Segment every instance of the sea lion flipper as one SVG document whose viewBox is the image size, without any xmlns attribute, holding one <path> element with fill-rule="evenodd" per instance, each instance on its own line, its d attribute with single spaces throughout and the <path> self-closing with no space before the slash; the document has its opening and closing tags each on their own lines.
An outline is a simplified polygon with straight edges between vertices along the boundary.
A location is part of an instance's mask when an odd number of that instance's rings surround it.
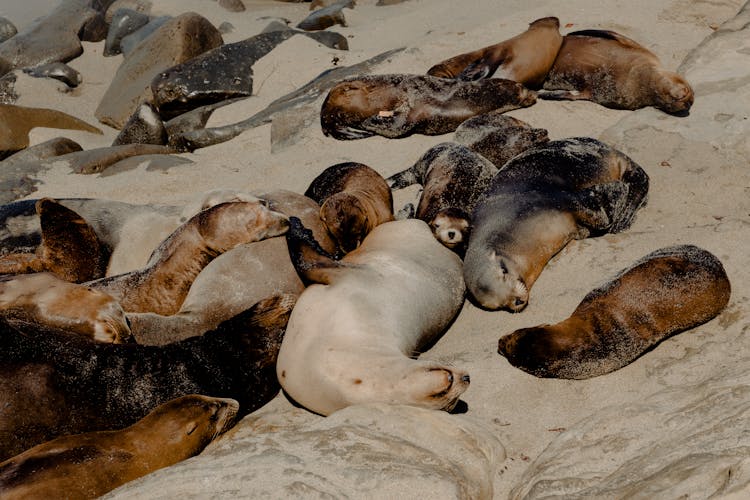
<svg viewBox="0 0 750 500">
<path fill-rule="evenodd" d="M 405 188 L 419 182 L 415 172 L 413 168 L 408 168 L 389 177 L 386 180 L 389 186 L 392 190 L 396 190 Z"/>
<path fill-rule="evenodd" d="M 338 271 L 352 267 L 351 266 L 335 260 L 333 256 L 324 250 L 315 239 L 311 231 L 303 226 L 301 221 L 296 217 L 289 217 L 290 226 L 286 236 L 290 257 L 297 272 L 306 284 L 314 283 L 329 284 Z"/>
<path fill-rule="evenodd" d="M 623 211 L 623 207 L 627 204 L 628 186 L 621 180 L 596 185 L 578 192 L 574 198 L 573 207 L 577 221 L 583 226 L 596 231 L 608 231 L 619 214 Z"/>
<path fill-rule="evenodd" d="M 42 260 L 34 253 L 14 253 L 0 257 L 0 275 L 5 274 L 24 274 L 44 271 L 44 266 Z"/>
<path fill-rule="evenodd" d="M 591 92 L 588 88 L 580 91 L 574 90 L 541 90 L 537 91 L 537 97 L 544 100 L 591 100 Z"/>
<path fill-rule="evenodd" d="M 475 81 L 490 77 L 495 72 L 502 61 L 488 61 L 485 59 L 480 59 L 470 64 L 458 75 L 457 79 L 463 81 Z"/>
</svg>

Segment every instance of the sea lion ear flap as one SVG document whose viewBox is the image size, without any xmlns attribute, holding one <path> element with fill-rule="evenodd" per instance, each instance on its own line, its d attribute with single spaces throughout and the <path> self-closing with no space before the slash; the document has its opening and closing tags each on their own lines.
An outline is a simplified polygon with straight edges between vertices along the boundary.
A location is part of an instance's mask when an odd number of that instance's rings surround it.
<svg viewBox="0 0 750 500">
<path fill-rule="evenodd" d="M 344 263 L 336 261 L 333 256 L 324 250 L 315 239 L 311 231 L 304 227 L 300 219 L 296 217 L 289 217 L 290 226 L 286 236 L 290 257 L 297 272 L 306 285 L 311 283 L 330 284 L 332 277 L 341 269 L 349 267 Z"/>
</svg>

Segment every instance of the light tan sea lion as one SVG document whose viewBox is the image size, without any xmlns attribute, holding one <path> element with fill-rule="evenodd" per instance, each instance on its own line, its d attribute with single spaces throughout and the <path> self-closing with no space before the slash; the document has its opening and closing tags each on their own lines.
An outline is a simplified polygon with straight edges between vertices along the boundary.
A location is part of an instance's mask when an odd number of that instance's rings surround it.
<svg viewBox="0 0 750 500">
<path fill-rule="evenodd" d="M 473 226 L 464 262 L 464 279 L 472 297 L 481 307 L 492 310 L 503 308 L 518 312 L 528 304 L 530 289 L 550 259 L 573 239 L 623 231 L 631 225 L 638 210 L 646 202 L 649 180 L 643 169 L 623 153 L 595 139 L 580 137 L 549 142 L 532 148 L 512 159 L 496 174 L 472 215 Z"/>
<path fill-rule="evenodd" d="M 731 286 L 721 262 L 712 253 L 691 245 L 681 245 L 661 249 L 651 253 L 620 273 L 609 282 L 587 294 L 571 316 L 560 323 L 521 329 L 499 339 L 499 352 L 513 365 L 536 376 L 572 379 L 584 379 L 606 374 L 626 366 L 665 338 L 700 325 L 712 319 L 724 309 L 730 298 Z"/>
<path fill-rule="evenodd" d="M 130 329 L 123 310 L 117 301 L 107 293 L 64 281 L 49 273 L 44 272 L 15 276 L 0 277 L 0 316 L 7 318 L 18 318 L 34 323 L 62 329 L 79 334 L 97 342 L 114 343 L 121 343 L 130 339 Z"/>
<path fill-rule="evenodd" d="M 66 281 L 77 283 L 104 277 L 110 252 L 100 241 L 94 229 L 79 215 L 72 210 L 49 198 L 44 198 L 37 201 L 35 207 L 40 221 L 42 241 L 34 253 L 13 253 L 0 257 L 0 274 L 18 274 L 47 271 Z"/>
<path fill-rule="evenodd" d="M 165 315 L 173 314 L 178 311 L 193 281 L 201 270 L 218 255 L 238 245 L 283 234 L 289 225 L 286 215 L 269 210 L 265 201 L 258 200 L 254 202 L 243 202 L 223 203 L 200 212 L 178 228 L 154 251 L 146 267 L 140 270 L 86 283 L 92 288 L 104 291 L 117 298 L 125 311 L 140 312 L 153 312 Z"/>
<path fill-rule="evenodd" d="M 54 498 L 62 495 L 67 499 L 86 499 L 98 497 L 130 481 L 198 454 L 217 437 L 232 426 L 239 407 L 236 400 L 194 395 L 189 395 L 171 400 L 159 406 L 136 423 L 121 430 L 93 432 L 60 437 L 34 447 L 0 464 L 0 490 L 4 499 Z"/>
<path fill-rule="evenodd" d="M 469 384 L 469 376 L 462 370 L 432 361 L 412 358 L 439 338 L 463 305 L 465 288 L 461 275 L 461 262 L 458 256 L 437 242 L 426 223 L 415 219 L 389 222 L 376 227 L 358 248 L 337 262 L 323 255 L 296 218 L 291 218 L 287 238 L 292 259 L 303 278 L 311 283 L 301 295 L 292 313 L 277 361 L 277 375 L 282 386 L 289 396 L 309 410 L 325 415 L 350 405 L 368 402 L 383 402 L 451 410 Z"/>
<path fill-rule="evenodd" d="M 559 32 L 559 20 L 555 17 L 545 17 L 532 22 L 526 31 L 514 37 L 494 45 L 453 57 L 434 66 L 426 74 L 446 78 L 457 78 L 468 81 L 491 77 L 509 79 L 533 88 L 540 87 L 555 60 L 563 40 Z"/>
<path fill-rule="evenodd" d="M 532 105 L 536 102 L 535 93 L 516 82 L 498 78 L 467 82 L 422 75 L 391 74 L 387 75 L 370 75 L 344 80 L 330 90 L 321 108 L 321 126 L 324 134 L 342 140 L 367 138 L 376 134 L 390 138 L 400 138 L 416 133 L 428 135 L 439 135 L 453 131 L 464 121 L 473 116 L 495 110 L 502 112 Z"/>
<path fill-rule="evenodd" d="M 652 106 L 669 113 L 686 113 L 693 104 L 694 94 L 690 85 L 680 74 L 664 69 L 656 55 L 636 42 L 616 32 L 603 30 L 584 30 L 567 34 L 553 66 L 550 70 L 539 96 L 544 99 L 563 100 L 589 100 L 610 108 L 629 110 Z"/>
<path fill-rule="evenodd" d="M 354 162 L 345 162 L 328 167 L 312 181 L 304 194 L 320 204 L 320 218 L 339 247 L 345 253 L 354 250 L 374 227 L 385 222 L 394 220 L 392 192 L 386 181 L 377 171 L 366 165 Z"/>
</svg>

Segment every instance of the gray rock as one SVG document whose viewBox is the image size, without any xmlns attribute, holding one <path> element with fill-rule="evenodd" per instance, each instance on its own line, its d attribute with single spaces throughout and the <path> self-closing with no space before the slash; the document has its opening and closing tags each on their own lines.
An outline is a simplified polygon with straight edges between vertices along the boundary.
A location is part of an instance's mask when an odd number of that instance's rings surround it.
<svg viewBox="0 0 750 500">
<path fill-rule="evenodd" d="M 17 34 L 17 29 L 13 23 L 8 19 L 4 17 L 0 16 L 0 43 L 1 43 L 11 38 Z"/>
<path fill-rule="evenodd" d="M 227 10 L 231 12 L 245 12 L 246 8 L 242 0 L 219 0 L 218 2 L 220 6 Z"/>
<path fill-rule="evenodd" d="M 319 120 L 319 107 L 312 105 L 306 105 L 279 112 L 273 119 L 271 127 L 270 139 L 271 141 L 271 152 L 276 153 L 298 142 L 304 130 Z"/>
<path fill-rule="evenodd" d="M 354 0 L 344 0 L 312 12 L 311 14 L 297 25 L 297 28 L 307 31 L 323 30 L 334 25 L 338 24 L 345 27 L 347 26 L 346 20 L 342 11 L 343 7 L 353 9 L 355 4 Z"/>
<path fill-rule="evenodd" d="M 0 162 L 0 172 L 5 172 L 15 165 L 43 160 L 78 151 L 82 151 L 82 147 L 73 140 L 63 137 L 57 137 L 41 143 L 31 146 L 12 155 Z"/>
<path fill-rule="evenodd" d="M 158 74 L 175 65 L 184 62 L 205 52 L 221 45 L 223 41 L 219 32 L 208 20 L 195 13 L 185 13 L 168 21 L 134 49 L 123 62 L 95 112 L 96 117 L 102 122 L 119 130 L 142 102 L 152 102 L 151 82 Z"/>
<path fill-rule="evenodd" d="M 236 498 L 240 495 L 262 498 L 314 497 L 319 498 L 491 498 L 496 467 L 505 459 L 505 451 L 492 429 L 468 417 L 413 407 L 381 405 L 352 406 L 324 418 L 312 415 L 300 409 L 262 410 L 245 418 L 231 431 L 204 451 L 201 455 L 128 484 L 110 493 L 106 498 Z"/>
<path fill-rule="evenodd" d="M 17 78 L 14 72 L 9 72 L 0 78 L 0 104 L 14 104 L 19 98 L 15 91 L 15 86 Z M 2 73 L 2 69 L 0 67 L 0 73 Z"/>
<path fill-rule="evenodd" d="M 263 30 L 263 33 L 274 31 L 283 31 L 290 30 L 296 33 L 303 34 L 323 45 L 338 50 L 348 50 L 349 48 L 346 37 L 337 32 L 327 31 L 318 31 L 308 32 L 301 30 L 295 30 L 287 25 L 283 22 L 274 20 Z"/>
<path fill-rule="evenodd" d="M 66 64 L 61 62 L 53 62 L 30 68 L 24 68 L 23 72 L 37 78 L 51 78 L 64 82 L 68 87 L 75 88 L 82 82 L 82 78 L 79 72 Z"/>
<path fill-rule="evenodd" d="M 107 35 L 103 52 L 103 56 L 110 56 L 118 54 L 122 52 L 120 45 L 123 38 L 128 35 L 136 31 L 147 24 L 151 18 L 146 14 L 129 9 L 118 9 L 114 14 Z"/>
<path fill-rule="evenodd" d="M 123 8 L 146 14 L 150 14 L 153 4 L 150 0 L 115 0 L 105 9 L 105 19 L 108 24 L 111 23 L 116 11 Z"/>
<path fill-rule="evenodd" d="M 172 18 L 172 16 L 161 16 L 159 17 L 153 18 L 145 25 L 131 34 L 125 36 L 120 42 L 120 49 L 123 55 L 127 58 L 130 54 L 138 45 L 149 37 L 164 24 Z"/>
</svg>

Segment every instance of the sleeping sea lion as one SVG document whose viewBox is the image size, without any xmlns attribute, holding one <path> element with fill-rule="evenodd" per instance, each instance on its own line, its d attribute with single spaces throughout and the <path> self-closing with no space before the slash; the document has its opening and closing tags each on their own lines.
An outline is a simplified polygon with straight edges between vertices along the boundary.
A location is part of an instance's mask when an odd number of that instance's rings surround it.
<svg viewBox="0 0 750 500">
<path fill-rule="evenodd" d="M 588 293 L 570 317 L 556 324 L 520 329 L 499 339 L 499 352 L 513 365 L 536 376 L 572 379 L 585 379 L 609 373 L 625 366 L 666 338 L 705 323 L 720 313 L 728 303 L 731 291 L 730 283 L 720 260 L 709 252 L 691 245 L 682 245 L 660 249 L 647 255 L 602 286 Z"/>
</svg>

